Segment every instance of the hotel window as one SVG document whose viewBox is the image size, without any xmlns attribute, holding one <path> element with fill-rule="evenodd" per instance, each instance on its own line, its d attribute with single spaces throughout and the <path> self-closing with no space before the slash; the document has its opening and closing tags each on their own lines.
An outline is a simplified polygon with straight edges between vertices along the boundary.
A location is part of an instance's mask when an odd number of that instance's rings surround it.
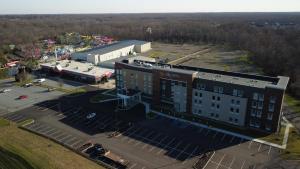
<svg viewBox="0 0 300 169">
<path fill-rule="evenodd" d="M 194 103 L 197 104 L 197 99 L 196 100 L 195 98 Z"/>
<path fill-rule="evenodd" d="M 201 114 L 202 112 L 202 110 L 200 108 L 198 111 L 198 114 Z"/>
<path fill-rule="evenodd" d="M 275 106 L 275 104 L 274 103 L 270 103 L 269 106 L 269 112 L 274 112 Z"/>
<path fill-rule="evenodd" d="M 256 109 L 251 109 L 251 116 L 254 117 L 255 117 L 257 113 L 256 114 Z"/>
<path fill-rule="evenodd" d="M 262 109 L 263 107 L 263 102 L 262 101 L 258 101 L 258 109 Z"/>
<path fill-rule="evenodd" d="M 252 101 L 252 107 L 255 108 L 257 107 L 257 102 L 256 101 Z"/>
<path fill-rule="evenodd" d="M 218 101 L 220 101 L 220 97 L 218 95 L 217 100 Z"/>
<path fill-rule="evenodd" d="M 199 93 L 199 97 L 202 97 L 202 93 Z"/>
<path fill-rule="evenodd" d="M 233 91 L 233 96 L 237 96 L 238 95 L 238 91 L 239 90 L 235 89 Z"/>
<path fill-rule="evenodd" d="M 233 121 L 237 124 L 238 123 L 238 119 L 236 119 Z"/>
<path fill-rule="evenodd" d="M 219 114 L 216 114 L 215 117 L 218 118 L 219 118 Z"/>
<path fill-rule="evenodd" d="M 260 122 L 258 121 L 255 122 L 255 127 L 258 128 L 260 127 Z"/>
<path fill-rule="evenodd" d="M 258 93 L 253 93 L 253 100 L 258 100 Z"/>
<path fill-rule="evenodd" d="M 242 97 L 244 92 L 242 90 L 234 89 L 233 92 L 233 96 L 235 96 Z"/>
<path fill-rule="evenodd" d="M 252 119 L 250 119 L 250 126 L 253 127 L 255 126 L 255 121 Z"/>
<path fill-rule="evenodd" d="M 231 113 L 234 113 L 234 108 L 231 107 L 230 110 Z"/>
<path fill-rule="evenodd" d="M 214 115 L 214 113 L 209 114 L 211 115 L 212 118 Z"/>
<path fill-rule="evenodd" d="M 217 107 L 218 110 L 220 107 L 220 105 L 218 103 L 216 107 Z"/>
<path fill-rule="evenodd" d="M 236 102 L 237 105 L 240 105 L 240 101 L 238 99 Z"/>
<path fill-rule="evenodd" d="M 215 103 L 213 103 L 212 102 L 211 107 L 215 107 Z"/>
<path fill-rule="evenodd" d="M 261 118 L 262 114 L 262 110 L 257 110 L 256 117 Z"/>
<path fill-rule="evenodd" d="M 215 96 L 212 96 L 212 100 L 215 100 Z"/>
<path fill-rule="evenodd" d="M 197 88 L 201 90 L 205 90 L 206 86 L 205 84 L 199 84 L 198 83 Z"/>
<path fill-rule="evenodd" d="M 270 103 L 275 103 L 276 101 L 276 97 L 275 96 L 271 96 L 270 99 Z"/>
<path fill-rule="evenodd" d="M 229 121 L 232 122 L 233 121 L 232 117 L 229 117 Z"/>
<path fill-rule="evenodd" d="M 231 104 L 234 104 L 235 102 L 235 100 L 233 98 L 231 101 Z"/>
<path fill-rule="evenodd" d="M 259 94 L 258 97 L 260 98 L 257 98 L 261 101 L 265 100 L 264 99 L 264 95 L 263 94 Z"/>
<path fill-rule="evenodd" d="M 195 92 L 195 96 L 198 96 L 198 94 L 199 93 Z"/>
<path fill-rule="evenodd" d="M 222 95 L 223 91 L 223 87 L 214 86 L 214 92 L 217 93 L 221 93 Z"/>
<path fill-rule="evenodd" d="M 202 100 L 198 100 L 198 103 L 201 104 L 202 104 Z"/>
<path fill-rule="evenodd" d="M 236 113 L 239 113 L 240 112 L 239 109 L 236 109 Z"/>
<path fill-rule="evenodd" d="M 273 118 L 273 114 L 272 113 L 268 113 L 267 119 L 270 120 L 274 119 Z"/>
</svg>

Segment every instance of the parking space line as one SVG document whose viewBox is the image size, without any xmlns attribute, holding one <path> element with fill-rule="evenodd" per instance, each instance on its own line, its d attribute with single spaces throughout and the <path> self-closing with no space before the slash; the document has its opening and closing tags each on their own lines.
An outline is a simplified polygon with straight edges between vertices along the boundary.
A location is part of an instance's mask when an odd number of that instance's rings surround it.
<svg viewBox="0 0 300 169">
<path fill-rule="evenodd" d="M 268 155 L 270 154 L 272 146 L 269 146 Z"/>
<path fill-rule="evenodd" d="M 53 132 L 53 131 L 57 131 L 55 130 L 57 129 L 53 128 L 52 129 L 44 133 L 45 134 L 47 135 Z"/>
<path fill-rule="evenodd" d="M 59 130 L 59 134 L 55 137 L 54 137 L 57 141 L 61 136 L 65 136 L 65 133 L 60 131 Z"/>
<path fill-rule="evenodd" d="M 156 132 L 152 131 L 146 135 L 145 138 L 147 138 L 152 134 Z M 139 141 L 133 146 L 136 146 L 140 144 L 142 140 L 146 140 L 144 139 L 143 137 L 141 141 Z"/>
<path fill-rule="evenodd" d="M 141 128 L 138 128 L 132 132 L 128 133 L 128 135 L 126 135 L 126 137 L 124 137 L 121 139 L 123 142 L 125 139 L 129 138 L 131 135 L 133 135 L 135 132 L 137 132 L 138 130 L 141 130 Z M 124 136 L 125 136 L 125 135 Z"/>
<path fill-rule="evenodd" d="M 259 153 L 262 145 L 263 144 L 260 144 L 258 150 Z"/>
<path fill-rule="evenodd" d="M 134 163 L 129 169 L 133 169 L 137 164 L 138 163 Z"/>
<path fill-rule="evenodd" d="M 226 155 L 227 154 L 224 154 L 218 164 L 216 168 L 217 169 L 218 169 L 224 159 Z"/>
<path fill-rule="evenodd" d="M 190 143 L 183 149 L 182 150 L 175 158 L 176 160 L 179 156 L 180 157 L 181 154 L 187 150 L 187 149 L 191 144 Z"/>
<path fill-rule="evenodd" d="M 154 140 L 155 140 L 163 134 L 159 133 L 156 135 L 154 135 L 156 136 L 151 139 Z M 146 144 L 141 148 L 144 149 L 150 144 Z"/>
<path fill-rule="evenodd" d="M 52 138 L 56 138 L 54 137 L 57 133 L 58 134 L 62 132 L 60 130 L 56 130 L 56 131 L 48 135 L 51 136 Z"/>
<path fill-rule="evenodd" d="M 244 160 L 242 164 L 241 169 L 243 169 L 246 161 Z"/>
<path fill-rule="evenodd" d="M 157 146 L 161 145 L 161 144 L 164 140 L 168 138 L 167 134 L 166 137 L 165 135 L 163 139 L 162 139 L 157 143 L 155 143 L 155 146 Z M 154 146 L 148 151 L 150 152 L 155 148 Z"/>
<path fill-rule="evenodd" d="M 77 139 L 78 141 L 78 138 L 74 136 L 73 138 L 68 141 L 66 141 L 67 145 L 70 145 L 71 147 L 71 143 L 76 142 Z"/>
<path fill-rule="evenodd" d="M 253 142 L 253 141 L 252 139 L 248 146 L 248 149 L 251 149 L 251 146 Z"/>
<path fill-rule="evenodd" d="M 45 132 L 50 130 L 48 129 L 52 129 L 52 127 L 46 126 L 46 127 L 38 132 L 43 133 Z"/>
<path fill-rule="evenodd" d="M 228 169 L 232 168 L 232 166 L 235 160 L 236 160 L 236 156 L 235 158 L 234 156 L 228 168 L 230 168 Z"/>
<path fill-rule="evenodd" d="M 58 141 L 60 142 L 65 139 L 71 136 L 71 135 L 66 134 L 68 135 L 63 135 L 57 138 Z M 65 134 L 65 133 L 64 132 L 64 134 Z M 63 136 L 63 137 L 62 138 L 62 136 Z"/>
<path fill-rule="evenodd" d="M 170 147 L 171 149 L 170 153 L 169 151 L 170 155 L 175 149 L 177 152 L 177 148 L 182 142 L 183 141 L 179 141 L 177 145 L 174 147 Z"/>
<path fill-rule="evenodd" d="M 141 134 L 144 133 L 148 132 L 148 130 L 142 130 L 142 133 L 138 135 L 137 136 L 143 135 Z M 127 143 L 130 143 L 136 139 L 130 139 L 130 141 L 129 139 Z M 133 135 L 135 135 L 134 133 Z"/>
<path fill-rule="evenodd" d="M 167 147 L 176 139 L 174 138 L 164 146 L 161 150 L 157 152 L 157 156 L 158 155 Z"/>
<path fill-rule="evenodd" d="M 205 169 L 210 162 L 214 155 L 215 155 L 215 150 L 212 155 L 208 160 L 202 169 Z"/>
<path fill-rule="evenodd" d="M 198 150 L 199 146 L 195 146 L 197 147 L 192 151 L 192 154 L 191 152 L 187 158 L 188 159 L 192 157 L 197 150 Z M 186 160 L 181 163 L 184 164 L 188 161 Z"/>
<path fill-rule="evenodd" d="M 79 139 L 80 140 L 78 140 L 74 143 L 71 145 L 69 146 L 73 147 L 81 142 L 83 142 L 83 141 Z"/>
</svg>

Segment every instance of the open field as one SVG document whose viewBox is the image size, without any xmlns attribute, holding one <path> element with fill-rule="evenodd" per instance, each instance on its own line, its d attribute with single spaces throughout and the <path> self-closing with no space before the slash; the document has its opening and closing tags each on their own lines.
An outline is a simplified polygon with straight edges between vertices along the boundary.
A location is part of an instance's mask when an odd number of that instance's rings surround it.
<svg viewBox="0 0 300 169">
<path fill-rule="evenodd" d="M 8 125 L 2 125 L 4 120 L 1 119 L 0 133 L 0 137 L 6 139 L 0 139 L 0 162 L 1 166 L 4 166 L 4 169 L 9 169 L 13 168 L 17 169 L 22 167 L 27 169 L 33 168 L 54 169 L 63 169 L 67 168 L 78 169 L 84 168 L 89 169 L 98 169 L 102 167 L 84 158 L 61 146 L 51 141 L 18 128 L 16 124 L 12 123 Z"/>
<path fill-rule="evenodd" d="M 167 59 L 167 62 L 171 64 L 190 66 L 214 69 L 226 71 L 233 71 L 238 72 L 259 74 L 263 72 L 259 68 L 255 67 L 248 57 L 248 53 L 244 51 L 228 49 L 228 48 L 224 46 L 208 45 L 204 45 L 198 44 L 200 45 L 187 44 L 179 45 L 154 42 L 152 45 L 152 50 L 142 55 L 162 59 Z"/>
</svg>

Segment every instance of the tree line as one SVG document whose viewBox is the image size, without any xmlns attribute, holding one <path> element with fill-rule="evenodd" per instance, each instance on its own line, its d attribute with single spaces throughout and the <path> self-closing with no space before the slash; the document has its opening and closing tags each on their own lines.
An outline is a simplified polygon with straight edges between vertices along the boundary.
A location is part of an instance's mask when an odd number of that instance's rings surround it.
<svg viewBox="0 0 300 169">
<path fill-rule="evenodd" d="M 178 14 L 174 13 L 172 14 L 112 14 L 68 15 L 16 15 L 0 16 L 0 45 L 33 43 L 41 39 L 58 37 L 65 32 L 77 32 L 88 35 L 101 34 L 111 36 L 117 39 L 135 39 L 157 41 L 172 43 L 195 43 L 202 42 L 216 44 L 224 44 L 229 45 L 236 49 L 247 50 L 251 55 L 251 60 L 260 67 L 262 68 L 265 74 L 274 76 L 281 75 L 285 75 L 291 77 L 291 82 L 289 88 L 290 93 L 296 96 L 300 96 L 300 29 L 300 13 L 204 13 Z M 151 32 L 147 31 L 151 27 Z"/>
</svg>

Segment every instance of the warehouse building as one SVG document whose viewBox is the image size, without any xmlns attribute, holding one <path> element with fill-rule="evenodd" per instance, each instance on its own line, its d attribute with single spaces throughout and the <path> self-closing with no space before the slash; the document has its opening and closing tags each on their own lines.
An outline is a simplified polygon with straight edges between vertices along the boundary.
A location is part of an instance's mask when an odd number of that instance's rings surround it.
<svg viewBox="0 0 300 169">
<path fill-rule="evenodd" d="M 121 62 L 116 62 L 115 66 L 116 80 L 116 87 L 118 91 L 118 95 L 125 106 L 131 101 L 147 102 L 153 109 L 161 111 L 177 112 L 182 114 L 239 128 L 263 132 L 274 132 L 279 130 L 282 113 L 282 104 L 285 91 L 288 84 L 289 78 L 281 76 L 277 77 L 270 77 L 230 72 L 185 66 L 176 66 L 138 60 L 124 60 Z M 127 96 L 130 92 L 130 97 Z M 126 99 L 129 99 L 128 103 Z"/>
<path fill-rule="evenodd" d="M 97 65 L 102 62 L 118 58 L 129 55 L 135 53 L 142 53 L 151 50 L 151 42 L 148 42 L 136 40 L 124 40 L 126 41 L 121 41 L 116 43 L 91 49 L 86 51 L 74 53 L 70 57 L 74 60 L 82 60 Z"/>
<path fill-rule="evenodd" d="M 41 67 L 42 71 L 49 73 L 62 75 L 62 76 L 74 79 L 80 81 L 91 83 L 99 83 L 104 78 L 108 79 L 109 78 L 113 75 L 114 71 L 113 69 L 101 68 L 90 63 L 83 63 L 75 61 L 67 60 L 63 60 L 59 61 L 41 64 Z"/>
</svg>

